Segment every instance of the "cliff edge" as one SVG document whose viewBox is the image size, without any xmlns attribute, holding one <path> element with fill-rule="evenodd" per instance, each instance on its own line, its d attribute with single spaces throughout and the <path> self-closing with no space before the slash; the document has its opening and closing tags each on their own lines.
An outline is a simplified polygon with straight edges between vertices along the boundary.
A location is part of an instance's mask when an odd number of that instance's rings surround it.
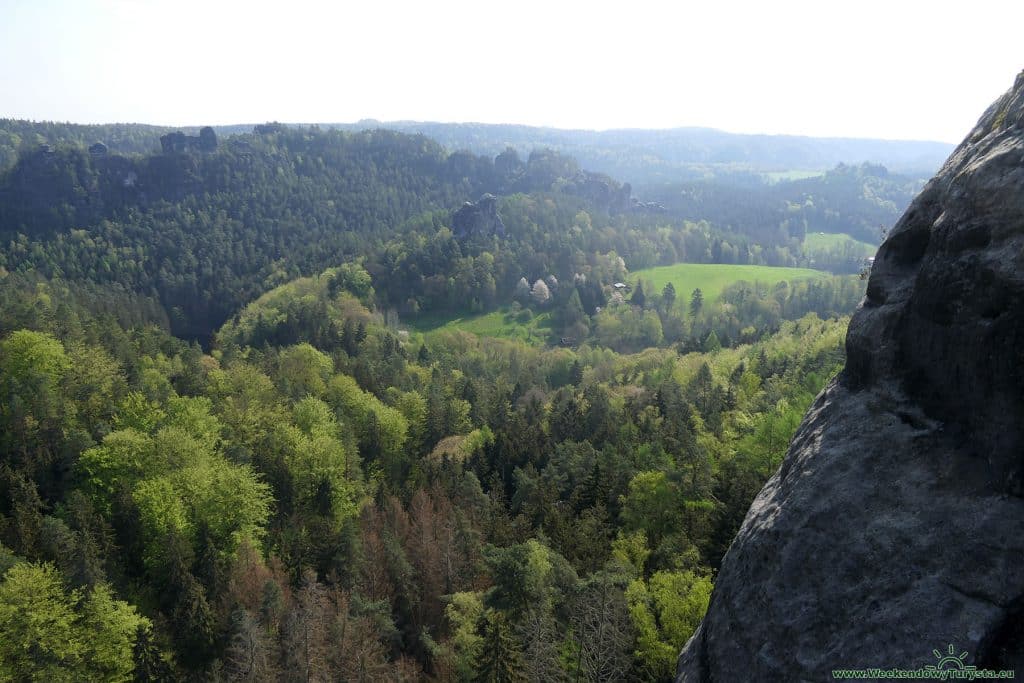
<svg viewBox="0 0 1024 683">
<path fill-rule="evenodd" d="M 680 653 L 677 681 L 831 681 L 833 669 L 890 668 L 913 669 L 936 666 L 952 644 L 961 665 L 1024 671 L 1024 71 L 1009 92 L 996 101 L 907 210 L 878 251 L 864 299 L 849 325 L 846 369 L 815 401 L 796 434 L 782 465 L 757 497 L 723 562 L 705 620 Z"/>
</svg>

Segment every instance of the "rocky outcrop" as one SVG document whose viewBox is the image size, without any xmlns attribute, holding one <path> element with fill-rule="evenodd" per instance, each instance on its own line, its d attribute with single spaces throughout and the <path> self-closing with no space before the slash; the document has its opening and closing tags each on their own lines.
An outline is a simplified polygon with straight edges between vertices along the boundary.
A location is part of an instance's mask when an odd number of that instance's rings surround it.
<svg viewBox="0 0 1024 683">
<path fill-rule="evenodd" d="M 505 237 L 505 226 L 497 210 L 497 198 L 490 194 L 484 194 L 477 203 L 465 202 L 452 216 L 453 233 L 457 238 L 462 239 L 470 236 L 481 235 L 487 236 L 494 235 Z"/>
<path fill-rule="evenodd" d="M 620 184 L 606 175 L 584 171 L 580 171 L 566 183 L 564 190 L 569 193 L 581 196 L 599 208 L 613 215 L 628 212 L 633 206 L 631 199 L 631 187 L 629 183 Z"/>
<path fill-rule="evenodd" d="M 205 152 L 211 152 L 216 150 L 218 143 L 216 134 L 212 127 L 207 126 L 200 129 L 198 136 L 189 136 L 180 131 L 169 133 L 160 137 L 161 146 L 163 154 L 171 154 L 182 153 L 192 150 L 197 150 Z"/>
<path fill-rule="evenodd" d="M 877 253 L 864 300 L 848 327 L 846 369 L 816 400 L 796 434 L 782 466 L 756 498 L 721 567 L 707 615 L 679 658 L 679 681 L 822 681 L 838 668 L 925 668 L 952 645 L 965 665 L 1024 670 L 1024 72 L 1011 90 L 997 101 L 910 206 Z"/>
<path fill-rule="evenodd" d="M 655 202 L 643 202 L 631 196 L 632 188 L 629 183 L 620 184 L 605 174 L 580 171 L 571 178 L 565 180 L 561 188 L 563 192 L 583 197 L 594 206 L 613 215 L 628 213 L 664 213 L 668 210 L 662 205 Z"/>
<path fill-rule="evenodd" d="M 277 122 L 270 122 L 265 124 L 258 124 L 254 126 L 253 132 L 257 135 L 268 135 L 277 134 L 285 131 L 286 127 L 282 124 Z"/>
</svg>

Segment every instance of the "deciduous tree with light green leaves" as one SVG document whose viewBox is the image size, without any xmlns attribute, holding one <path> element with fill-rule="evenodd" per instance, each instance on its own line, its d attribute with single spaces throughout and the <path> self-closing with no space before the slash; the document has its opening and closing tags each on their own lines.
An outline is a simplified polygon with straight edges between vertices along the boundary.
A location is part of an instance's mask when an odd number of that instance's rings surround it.
<svg viewBox="0 0 1024 683">
<path fill-rule="evenodd" d="M 319 399 L 308 397 L 294 406 L 293 413 L 295 425 L 281 425 L 276 432 L 274 441 L 283 451 L 284 462 L 290 476 L 293 505 L 308 512 L 318 512 L 332 518 L 339 523 L 357 513 L 358 484 L 351 477 L 355 462 L 355 454 L 348 454 L 340 439 L 339 425 L 329 406 Z M 326 505 L 327 509 L 317 509 Z"/>
<path fill-rule="evenodd" d="M 710 578 L 690 572 L 674 572 L 662 571 L 654 574 L 648 582 L 638 579 L 632 581 L 626 591 L 630 615 L 637 633 L 636 656 L 644 665 L 654 680 L 671 680 L 678 654 L 682 646 L 697 628 L 708 606 L 712 585 Z"/>
<path fill-rule="evenodd" d="M 163 556 L 163 541 L 169 533 L 178 533 L 194 542 L 197 530 L 204 526 L 208 529 L 215 547 L 222 553 L 231 554 L 244 538 L 258 543 L 264 534 L 272 500 L 269 488 L 248 466 L 235 464 L 215 457 L 140 483 L 133 492 L 146 542 L 146 562 L 152 569 L 161 565 Z"/>
<path fill-rule="evenodd" d="M 71 363 L 61 342 L 48 334 L 27 330 L 17 330 L 0 342 L 0 426 L 0 444 L 27 454 L 48 431 L 56 429 L 61 423 L 70 421 L 74 414 L 74 405 L 67 402 L 62 392 L 62 383 Z"/>
<path fill-rule="evenodd" d="M 277 383 L 282 392 L 294 400 L 299 400 L 308 395 L 322 396 L 326 388 L 326 383 L 333 370 L 333 363 L 330 358 L 307 343 L 303 343 L 282 350 L 278 358 Z"/>
<path fill-rule="evenodd" d="M 376 396 L 362 390 L 353 378 L 346 375 L 337 375 L 330 380 L 326 391 L 325 400 L 336 413 L 339 418 L 355 432 L 359 443 L 360 455 L 367 459 L 378 460 L 386 473 L 393 478 L 399 477 L 403 466 L 403 449 L 408 431 L 408 423 L 402 412 L 381 402 Z"/>
<path fill-rule="evenodd" d="M 451 626 L 451 635 L 448 643 L 455 660 L 454 666 L 459 680 L 468 680 L 472 675 L 475 663 L 480 654 L 483 638 L 478 632 L 477 627 L 484 613 L 482 594 L 475 592 L 459 592 L 450 596 L 448 604 L 445 609 L 445 615 Z"/>
<path fill-rule="evenodd" d="M 149 621 L 137 613 L 134 607 L 113 597 L 109 587 L 98 583 L 87 595 L 79 590 L 67 590 L 58 571 L 49 564 L 19 563 L 7 570 L 0 584 L 0 680 L 60 682 L 93 681 L 130 681 L 134 665 L 132 652 L 139 629 L 149 629 Z"/>
</svg>

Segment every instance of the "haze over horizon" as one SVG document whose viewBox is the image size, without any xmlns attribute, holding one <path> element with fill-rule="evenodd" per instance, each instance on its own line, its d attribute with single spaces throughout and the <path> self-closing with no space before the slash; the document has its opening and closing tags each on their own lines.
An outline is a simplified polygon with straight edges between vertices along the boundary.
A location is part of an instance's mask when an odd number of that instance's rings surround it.
<svg viewBox="0 0 1024 683">
<path fill-rule="evenodd" d="M 13 2 L 0 3 L 0 117 L 92 123 L 134 122 L 176 126 L 241 124 L 265 121 L 343 123 L 362 120 L 502 123 L 581 130 L 709 128 L 738 133 L 959 142 L 988 104 L 1008 87 L 1023 65 L 1015 32 L 1024 21 L 1024 6 L 987 1 L 956 10 L 915 1 L 896 4 L 870 0 L 848 10 L 807 2 L 676 7 L 641 1 L 624 7 L 528 1 L 481 12 L 478 5 L 460 0 L 437 3 L 385 2 L 348 7 L 303 0 L 286 5 L 113 0 Z M 992 17 L 984 32 L 971 31 L 971 19 L 983 15 Z"/>
</svg>

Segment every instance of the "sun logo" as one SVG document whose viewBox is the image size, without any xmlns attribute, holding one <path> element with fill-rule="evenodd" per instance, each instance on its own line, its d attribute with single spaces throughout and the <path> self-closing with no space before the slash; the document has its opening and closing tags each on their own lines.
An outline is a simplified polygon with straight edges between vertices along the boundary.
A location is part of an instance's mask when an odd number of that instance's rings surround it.
<svg viewBox="0 0 1024 683">
<path fill-rule="evenodd" d="M 938 661 L 936 665 L 928 665 L 924 668 L 931 671 L 952 670 L 969 670 L 977 668 L 973 666 L 965 666 L 964 662 L 969 654 L 965 651 L 957 655 L 954 645 L 950 644 L 945 654 L 936 649 L 932 650 L 934 655 Z"/>
</svg>

